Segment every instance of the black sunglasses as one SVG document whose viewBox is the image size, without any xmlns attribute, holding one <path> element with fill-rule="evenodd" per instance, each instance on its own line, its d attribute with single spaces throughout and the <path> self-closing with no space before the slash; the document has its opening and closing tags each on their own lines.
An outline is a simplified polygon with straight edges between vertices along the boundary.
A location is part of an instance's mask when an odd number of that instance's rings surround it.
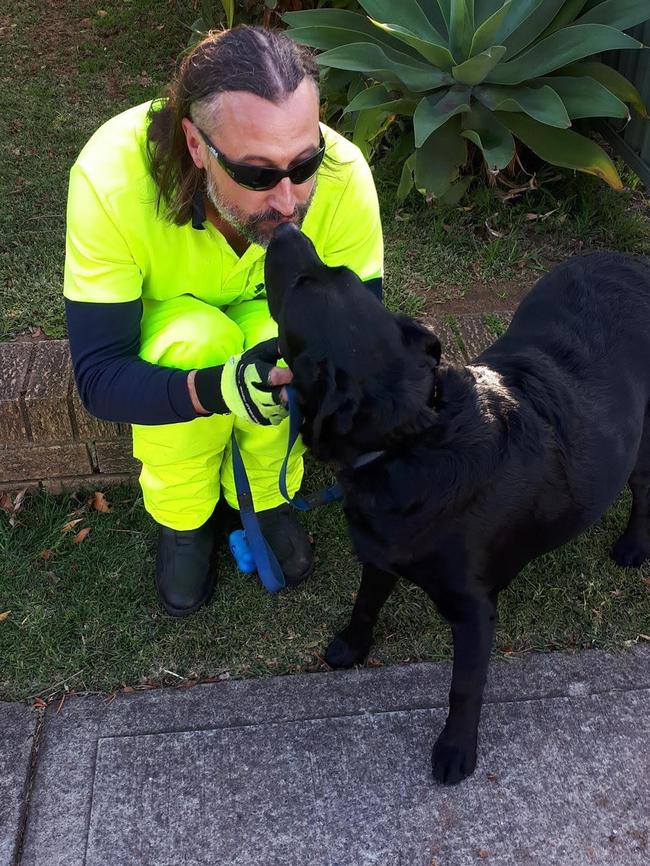
<svg viewBox="0 0 650 866">
<path fill-rule="evenodd" d="M 239 185 L 247 189 L 258 191 L 270 190 L 287 177 L 296 185 L 304 183 L 315 175 L 323 160 L 325 152 L 325 142 L 321 132 L 320 136 L 319 149 L 311 156 L 286 170 L 237 162 L 230 160 L 216 148 L 207 135 L 197 126 L 199 132 L 212 155 L 231 178 Z"/>
</svg>

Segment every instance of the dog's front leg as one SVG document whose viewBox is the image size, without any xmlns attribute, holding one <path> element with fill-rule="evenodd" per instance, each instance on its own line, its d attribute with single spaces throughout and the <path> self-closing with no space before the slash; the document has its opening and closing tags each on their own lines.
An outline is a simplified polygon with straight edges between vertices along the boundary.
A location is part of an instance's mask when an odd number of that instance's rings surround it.
<svg viewBox="0 0 650 866">
<path fill-rule="evenodd" d="M 475 769 L 479 720 L 494 630 L 496 599 L 465 597 L 455 607 L 454 616 L 450 617 L 453 637 L 454 655 L 452 681 L 449 699 L 449 714 L 444 728 L 434 746 L 432 754 L 432 766 L 434 778 L 444 784 L 456 784 L 471 774 Z"/>
<path fill-rule="evenodd" d="M 364 661 L 372 644 L 373 630 L 382 607 L 392 591 L 396 581 L 396 576 L 367 563 L 363 565 L 361 582 L 349 624 L 333 638 L 326 651 L 324 658 L 329 666 L 335 668 L 350 667 Z"/>
</svg>

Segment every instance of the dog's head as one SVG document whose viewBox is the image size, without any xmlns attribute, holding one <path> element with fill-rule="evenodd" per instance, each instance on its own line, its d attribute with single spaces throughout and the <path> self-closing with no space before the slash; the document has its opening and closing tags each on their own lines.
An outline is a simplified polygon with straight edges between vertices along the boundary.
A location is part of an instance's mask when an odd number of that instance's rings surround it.
<svg viewBox="0 0 650 866">
<path fill-rule="evenodd" d="M 433 387 L 433 371 L 440 359 L 440 343 L 437 337 L 413 320 L 390 313 L 352 271 L 343 267 L 329 268 L 321 261 L 311 241 L 291 223 L 277 228 L 267 251 L 265 269 L 265 281 L 270 312 L 278 324 L 280 352 L 295 375 L 293 383 L 304 418 L 303 436 L 307 445 L 318 459 L 349 464 L 364 453 L 389 447 L 398 436 L 416 432 L 433 422 L 433 410 L 429 405 Z"/>
</svg>

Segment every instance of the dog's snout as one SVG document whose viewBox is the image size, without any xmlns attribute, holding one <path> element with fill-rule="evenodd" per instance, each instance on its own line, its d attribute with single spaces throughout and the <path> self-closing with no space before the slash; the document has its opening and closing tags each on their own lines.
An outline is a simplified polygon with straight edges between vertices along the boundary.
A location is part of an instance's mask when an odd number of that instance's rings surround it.
<svg viewBox="0 0 650 866">
<path fill-rule="evenodd" d="M 301 234 L 300 229 L 292 222 L 285 222 L 279 224 L 274 231 L 272 237 L 272 243 L 280 242 L 295 241 L 297 236 Z"/>
</svg>

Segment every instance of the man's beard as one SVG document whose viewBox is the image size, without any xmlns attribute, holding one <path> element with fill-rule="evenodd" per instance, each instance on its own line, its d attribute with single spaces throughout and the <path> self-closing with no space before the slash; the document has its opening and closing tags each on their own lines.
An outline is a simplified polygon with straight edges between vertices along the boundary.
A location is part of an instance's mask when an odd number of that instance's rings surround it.
<svg viewBox="0 0 650 866">
<path fill-rule="evenodd" d="M 219 192 L 210 173 L 206 171 L 206 193 L 209 200 L 220 216 L 224 219 L 249 242 L 257 244 L 264 248 L 268 247 L 275 227 L 282 222 L 291 221 L 300 228 L 311 204 L 316 190 L 316 181 L 306 203 L 297 205 L 289 218 L 274 209 L 271 209 L 250 215 L 243 212 L 225 200 Z M 261 228 L 262 223 L 268 223 L 270 227 Z"/>
</svg>

